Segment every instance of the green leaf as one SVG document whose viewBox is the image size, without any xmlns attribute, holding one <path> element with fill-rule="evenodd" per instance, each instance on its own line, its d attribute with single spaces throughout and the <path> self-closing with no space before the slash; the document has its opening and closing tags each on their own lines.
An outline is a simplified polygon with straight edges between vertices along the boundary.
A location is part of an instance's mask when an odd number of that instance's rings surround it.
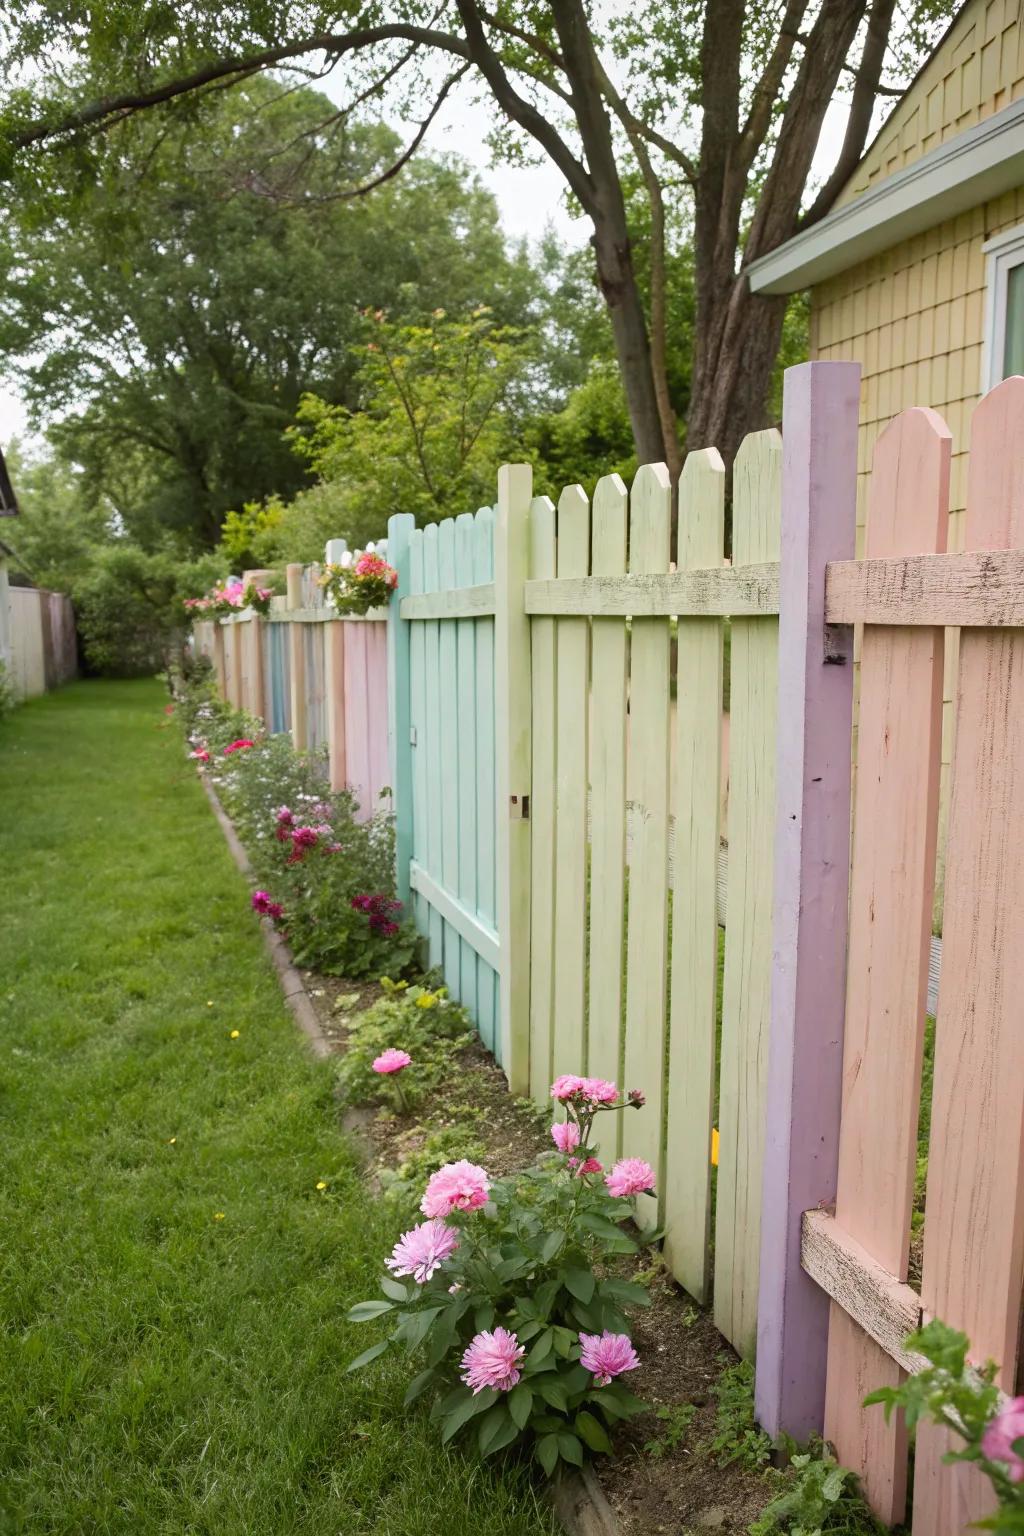
<svg viewBox="0 0 1024 1536">
<path fill-rule="evenodd" d="M 417 1348 L 426 1337 L 440 1313 L 444 1310 L 441 1305 L 406 1314 L 401 1324 L 400 1335 L 410 1352 Z"/>
<path fill-rule="evenodd" d="M 583 1453 L 581 1443 L 575 1435 L 566 1431 L 562 1431 L 557 1435 L 558 1449 L 562 1459 L 580 1468 L 583 1463 Z"/>
<path fill-rule="evenodd" d="M 423 1393 L 435 1380 L 436 1374 L 435 1369 L 431 1368 L 418 1374 L 410 1384 L 404 1396 L 403 1406 L 407 1408 L 420 1397 Z"/>
<path fill-rule="evenodd" d="M 565 1233 L 557 1230 L 547 1234 L 541 1247 L 540 1254 L 542 1262 L 546 1263 L 553 1259 L 563 1246 L 565 1239 Z"/>
<path fill-rule="evenodd" d="M 511 1419 L 506 1404 L 502 1401 L 493 1407 L 483 1416 L 478 1431 L 478 1446 L 482 1455 L 486 1455 L 506 1444 L 516 1437 L 518 1431 Z"/>
<path fill-rule="evenodd" d="M 581 1391 L 589 1386 L 591 1379 L 591 1373 L 584 1367 L 577 1363 L 567 1370 L 560 1373 L 559 1380 L 570 1394 Z"/>
<path fill-rule="evenodd" d="M 538 1287 L 533 1297 L 538 1317 L 547 1318 L 561 1287 L 561 1281 L 559 1277 L 544 1282 Z"/>
<path fill-rule="evenodd" d="M 600 1287 L 601 1294 L 623 1305 L 635 1305 L 647 1307 L 651 1306 L 651 1298 L 647 1289 L 635 1283 L 612 1278 L 602 1281 Z"/>
<path fill-rule="evenodd" d="M 535 1450 L 535 1454 L 548 1478 L 552 1476 L 558 1461 L 559 1456 L 558 1433 L 548 1433 L 538 1441 Z"/>
<path fill-rule="evenodd" d="M 523 1429 L 528 1421 L 533 1406 L 533 1393 L 530 1387 L 524 1382 L 520 1382 L 510 1393 L 507 1400 L 509 1412 L 514 1422 L 519 1429 Z"/>
<path fill-rule="evenodd" d="M 363 1367 L 384 1353 L 390 1346 L 390 1340 L 386 1340 L 372 1346 L 353 1359 L 346 1368 L 346 1372 L 353 1372 Z"/>
<path fill-rule="evenodd" d="M 585 1410 L 576 1415 L 574 1422 L 574 1429 L 582 1441 L 594 1452 L 611 1453 L 612 1445 L 604 1428 L 596 1418 Z"/>
<path fill-rule="evenodd" d="M 536 1390 L 549 1405 L 559 1411 L 564 1412 L 568 1411 L 568 1399 L 565 1386 L 557 1379 L 539 1378 L 536 1383 Z"/>
<path fill-rule="evenodd" d="M 622 1234 L 616 1224 L 604 1217 L 589 1211 L 583 1211 L 578 1218 L 579 1225 L 596 1236 L 615 1241 L 621 1238 Z M 630 1213 L 624 1212 L 624 1219 Z"/>
<path fill-rule="evenodd" d="M 488 1387 L 474 1395 L 466 1388 L 466 1395 L 462 1402 L 443 1417 L 442 1443 L 446 1443 L 470 1420 L 477 1415 L 484 1412 L 493 1406 L 498 1396 L 497 1390 Z"/>
<path fill-rule="evenodd" d="M 495 1314 L 495 1309 L 489 1302 L 477 1307 L 474 1317 L 475 1328 L 477 1332 L 489 1330 L 493 1325 Z"/>
<path fill-rule="evenodd" d="M 382 1277 L 380 1283 L 381 1288 L 385 1295 L 395 1301 L 404 1304 L 410 1299 L 407 1287 L 398 1281 L 389 1277 Z"/>
<path fill-rule="evenodd" d="M 349 1322 L 361 1322 L 370 1320 L 395 1310 L 394 1305 L 391 1301 L 371 1300 L 355 1304 L 346 1315 Z"/>
<path fill-rule="evenodd" d="M 589 1303 L 594 1293 L 596 1281 L 592 1271 L 576 1268 L 564 1270 L 563 1276 L 564 1284 L 571 1294 L 581 1302 L 585 1304 Z"/>
<path fill-rule="evenodd" d="M 527 1372 L 538 1369 L 550 1354 L 553 1346 L 554 1336 L 553 1328 L 548 1327 L 540 1336 L 532 1347 L 526 1359 L 524 1368 Z"/>
</svg>

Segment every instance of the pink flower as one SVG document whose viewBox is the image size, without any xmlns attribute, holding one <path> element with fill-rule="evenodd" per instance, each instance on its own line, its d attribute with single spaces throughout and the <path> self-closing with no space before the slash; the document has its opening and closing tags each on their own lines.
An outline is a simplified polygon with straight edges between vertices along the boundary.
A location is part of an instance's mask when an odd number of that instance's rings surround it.
<svg viewBox="0 0 1024 1536">
<path fill-rule="evenodd" d="M 618 1091 L 616 1085 L 609 1081 L 591 1077 L 582 1079 L 581 1091 L 583 1095 L 591 1104 L 607 1104 L 615 1102 L 618 1096 Z"/>
<path fill-rule="evenodd" d="M 614 1377 L 639 1367 L 640 1361 L 627 1334 L 614 1334 L 606 1330 L 600 1335 L 589 1335 L 581 1332 L 579 1336 L 582 1347 L 580 1363 L 595 1376 L 594 1385 L 598 1387 L 608 1385 Z"/>
<path fill-rule="evenodd" d="M 576 1075 L 563 1074 L 556 1078 L 550 1090 L 550 1096 L 563 1103 L 573 1097 L 581 1091 L 584 1080 Z"/>
<path fill-rule="evenodd" d="M 388 1048 L 372 1062 L 372 1071 L 382 1075 L 388 1075 L 399 1072 L 411 1064 L 412 1060 L 411 1056 L 403 1050 L 396 1048 Z"/>
<path fill-rule="evenodd" d="M 297 852 L 316 846 L 319 836 L 316 829 L 305 825 L 292 831 L 291 836 L 293 847 Z"/>
<path fill-rule="evenodd" d="M 572 1122 L 557 1122 L 551 1125 L 551 1135 L 554 1142 L 559 1151 L 566 1154 L 574 1150 L 579 1145 L 580 1137 L 580 1128 Z"/>
<path fill-rule="evenodd" d="M 253 910 L 261 914 L 266 914 L 271 904 L 271 899 L 268 893 L 262 890 L 257 890 L 252 893 L 251 902 Z"/>
<path fill-rule="evenodd" d="M 655 1172 L 645 1160 L 638 1158 L 623 1158 L 616 1163 L 605 1181 L 611 1195 L 618 1197 L 630 1196 L 647 1191 L 653 1191 L 656 1180 Z"/>
<path fill-rule="evenodd" d="M 266 914 L 274 921 L 278 921 L 283 917 L 284 909 L 282 904 L 277 902 L 272 901 L 267 905 Z"/>
<path fill-rule="evenodd" d="M 521 1373 L 518 1366 L 525 1354 L 525 1346 L 519 1345 L 516 1334 L 499 1326 L 492 1331 L 478 1332 L 462 1356 L 462 1380 L 470 1387 L 475 1395 L 486 1388 L 508 1391 L 519 1383 Z"/>
<path fill-rule="evenodd" d="M 646 1101 L 644 1093 L 638 1089 L 634 1089 L 629 1092 L 628 1097 L 629 1103 L 636 1108 L 640 1108 L 644 1106 Z"/>
<path fill-rule="evenodd" d="M 235 752 L 248 749 L 254 747 L 255 743 L 249 739 L 238 739 L 224 748 L 223 755 L 229 755 Z"/>
<path fill-rule="evenodd" d="M 603 1172 L 603 1165 L 595 1158 L 589 1157 L 580 1164 L 578 1159 L 573 1158 L 569 1159 L 569 1166 L 575 1168 L 577 1177 L 581 1177 L 586 1174 L 591 1174 Z"/>
<path fill-rule="evenodd" d="M 204 748 L 199 748 L 190 752 L 190 758 L 204 763 L 211 761 L 209 751 Z"/>
<path fill-rule="evenodd" d="M 981 1439 L 981 1451 L 986 1458 L 1006 1465 L 1011 1483 L 1024 1483 L 1024 1458 L 1015 1447 L 1015 1441 L 1024 1438 L 1024 1396 L 1010 1399 L 999 1413 L 987 1426 Z"/>
<path fill-rule="evenodd" d="M 175 708 L 174 703 L 170 703 L 165 706 L 164 711 L 165 715 L 173 715 Z"/>
<path fill-rule="evenodd" d="M 294 822 L 294 816 L 292 811 L 286 806 L 282 806 L 275 812 L 275 819 L 278 825 L 284 827 L 291 828 Z"/>
<path fill-rule="evenodd" d="M 430 1220 L 419 1224 L 402 1236 L 394 1247 L 392 1257 L 386 1261 L 386 1267 L 397 1275 L 411 1275 L 419 1286 L 425 1284 L 444 1261 L 448 1259 L 460 1245 L 457 1231 L 439 1220 Z"/>
<path fill-rule="evenodd" d="M 472 1211 L 486 1204 L 490 1184 L 485 1169 L 464 1160 L 442 1166 L 428 1181 L 420 1209 L 428 1217 L 446 1217 L 458 1209 Z"/>
</svg>

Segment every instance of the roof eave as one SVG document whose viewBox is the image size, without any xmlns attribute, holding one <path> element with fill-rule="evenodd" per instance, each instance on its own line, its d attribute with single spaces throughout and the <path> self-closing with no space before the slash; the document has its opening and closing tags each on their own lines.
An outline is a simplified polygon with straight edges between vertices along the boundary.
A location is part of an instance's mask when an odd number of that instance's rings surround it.
<svg viewBox="0 0 1024 1536">
<path fill-rule="evenodd" d="M 752 291 L 765 294 L 786 294 L 806 289 L 898 243 L 1024 183 L 1024 100 L 1019 100 L 955 136 L 782 245 L 749 265 L 748 274 Z"/>
</svg>

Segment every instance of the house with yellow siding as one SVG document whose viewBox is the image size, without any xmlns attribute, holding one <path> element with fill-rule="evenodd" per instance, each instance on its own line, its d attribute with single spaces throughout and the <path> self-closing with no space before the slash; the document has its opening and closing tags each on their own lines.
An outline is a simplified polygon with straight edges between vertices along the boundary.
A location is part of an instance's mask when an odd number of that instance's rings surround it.
<svg viewBox="0 0 1024 1536">
<path fill-rule="evenodd" d="M 935 407 L 952 432 L 950 549 L 961 548 L 970 419 L 979 396 L 1010 373 L 1024 372 L 1024 0 L 968 0 L 906 93 L 899 99 L 829 215 L 749 267 L 751 288 L 766 295 L 811 291 L 810 357 L 855 360 L 862 364 L 859 535 L 861 543 L 871 456 L 877 434 L 898 410 L 919 404 Z M 944 779 L 950 757 L 953 642 L 948 649 Z"/>
</svg>

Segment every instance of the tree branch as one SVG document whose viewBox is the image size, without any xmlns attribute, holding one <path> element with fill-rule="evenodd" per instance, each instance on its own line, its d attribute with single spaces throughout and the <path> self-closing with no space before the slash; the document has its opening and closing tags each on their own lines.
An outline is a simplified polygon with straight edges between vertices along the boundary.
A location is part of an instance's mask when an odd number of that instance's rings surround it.
<svg viewBox="0 0 1024 1536">
<path fill-rule="evenodd" d="M 740 135 L 738 158 L 745 168 L 749 170 L 768 132 L 779 92 L 796 43 L 799 39 L 799 28 L 807 9 L 807 0 L 789 0 L 774 49 L 763 72 L 754 89 L 747 118 Z"/>
<path fill-rule="evenodd" d="M 822 218 L 831 208 L 862 156 L 869 131 L 892 26 L 895 0 L 874 0 L 869 13 L 867 30 L 844 139 L 835 167 L 801 221 L 801 227 L 806 227 Z"/>
</svg>

